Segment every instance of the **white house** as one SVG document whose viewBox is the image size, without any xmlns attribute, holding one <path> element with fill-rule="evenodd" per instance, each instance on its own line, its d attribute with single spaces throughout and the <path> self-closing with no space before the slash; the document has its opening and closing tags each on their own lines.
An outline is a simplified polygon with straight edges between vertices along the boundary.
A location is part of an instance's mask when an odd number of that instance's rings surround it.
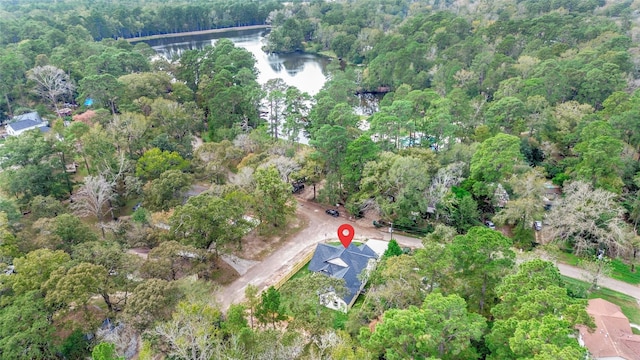
<svg viewBox="0 0 640 360">
<path fill-rule="evenodd" d="M 8 135 L 13 136 L 17 136 L 27 131 L 35 129 L 39 129 L 44 132 L 47 132 L 49 129 L 48 124 L 44 122 L 37 112 L 31 112 L 21 115 L 15 116 L 10 123 L 6 125 L 6 130 Z"/>
</svg>

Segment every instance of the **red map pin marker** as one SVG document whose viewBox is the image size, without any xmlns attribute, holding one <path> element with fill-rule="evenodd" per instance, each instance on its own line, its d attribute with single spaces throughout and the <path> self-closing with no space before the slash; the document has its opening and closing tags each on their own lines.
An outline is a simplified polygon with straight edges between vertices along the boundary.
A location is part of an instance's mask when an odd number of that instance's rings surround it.
<svg viewBox="0 0 640 360">
<path fill-rule="evenodd" d="M 338 237 L 343 246 L 346 248 L 349 246 L 353 239 L 355 234 L 353 226 L 352 226 L 348 224 L 342 224 L 338 229 Z"/>
</svg>

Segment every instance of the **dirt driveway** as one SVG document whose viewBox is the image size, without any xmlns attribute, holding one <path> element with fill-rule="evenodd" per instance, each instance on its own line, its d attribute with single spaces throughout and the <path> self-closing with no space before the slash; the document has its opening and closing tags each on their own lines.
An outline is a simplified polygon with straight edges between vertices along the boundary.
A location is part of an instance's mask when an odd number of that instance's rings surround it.
<svg viewBox="0 0 640 360">
<path fill-rule="evenodd" d="M 354 226 L 355 234 L 354 240 L 377 239 L 389 240 L 390 234 L 370 226 L 366 226 L 366 219 L 359 223 L 344 217 L 345 212 L 343 208 L 339 208 L 341 216 L 337 218 L 330 216 L 325 213 L 326 208 L 315 203 L 299 199 L 296 216 L 305 218 L 307 226 L 288 240 L 261 261 L 248 268 L 239 278 L 215 294 L 216 299 L 220 305 L 222 310 L 226 311 L 231 304 L 242 302 L 244 298 L 244 292 L 247 285 L 252 284 L 262 290 L 276 283 L 292 269 L 295 264 L 308 253 L 315 249 L 314 245 L 329 239 L 337 239 L 337 228 L 344 223 L 348 223 Z M 421 246 L 420 240 L 401 236 L 394 236 L 401 245 L 415 248 Z"/>
</svg>

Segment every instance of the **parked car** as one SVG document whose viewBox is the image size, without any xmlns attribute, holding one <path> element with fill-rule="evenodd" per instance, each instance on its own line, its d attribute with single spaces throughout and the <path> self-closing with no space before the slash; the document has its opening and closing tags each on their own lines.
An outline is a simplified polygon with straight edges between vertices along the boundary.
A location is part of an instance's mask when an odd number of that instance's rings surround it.
<svg viewBox="0 0 640 360">
<path fill-rule="evenodd" d="M 339 217 L 340 215 L 338 211 L 333 209 L 328 209 L 324 212 L 327 212 L 325 213 L 334 217 Z"/>
<path fill-rule="evenodd" d="M 493 230 L 495 230 L 496 229 L 495 224 L 491 221 L 487 220 L 486 222 L 485 220 L 485 226 Z"/>
<path fill-rule="evenodd" d="M 292 186 L 292 193 L 296 193 L 304 189 L 305 187 L 305 185 L 301 183 L 293 183 Z"/>
<path fill-rule="evenodd" d="M 143 203 L 139 202 L 135 204 L 132 209 L 134 210 L 132 211 L 135 211 L 139 209 L 142 205 L 142 204 Z"/>
<path fill-rule="evenodd" d="M 542 228 L 542 221 L 534 221 L 534 222 L 533 226 L 536 231 L 540 231 Z"/>
</svg>

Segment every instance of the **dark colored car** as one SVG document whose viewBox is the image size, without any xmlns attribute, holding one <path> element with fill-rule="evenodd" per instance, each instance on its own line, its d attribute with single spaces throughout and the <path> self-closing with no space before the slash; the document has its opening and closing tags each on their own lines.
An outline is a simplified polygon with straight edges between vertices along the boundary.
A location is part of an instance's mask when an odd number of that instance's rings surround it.
<svg viewBox="0 0 640 360">
<path fill-rule="evenodd" d="M 333 209 L 327 209 L 325 212 L 330 215 L 334 217 L 339 217 L 340 215 L 338 211 Z"/>
<path fill-rule="evenodd" d="M 296 193 L 299 192 L 305 188 L 305 185 L 301 183 L 296 183 L 292 184 L 292 193 Z"/>
</svg>

